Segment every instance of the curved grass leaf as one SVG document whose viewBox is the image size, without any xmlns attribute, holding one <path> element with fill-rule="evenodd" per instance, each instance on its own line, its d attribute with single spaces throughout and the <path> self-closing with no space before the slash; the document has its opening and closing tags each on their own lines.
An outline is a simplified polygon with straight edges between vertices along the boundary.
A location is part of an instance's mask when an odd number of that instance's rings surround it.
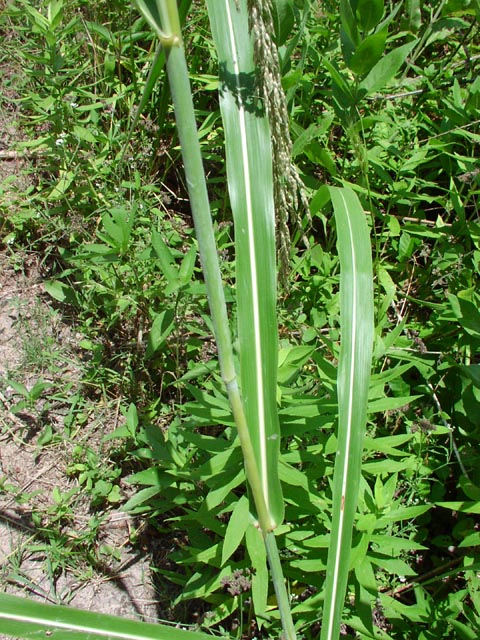
<svg viewBox="0 0 480 640">
<path fill-rule="evenodd" d="M 374 326 L 373 303 L 373 278 L 369 232 L 363 209 L 355 193 L 349 188 L 330 187 L 330 194 L 334 208 L 337 230 L 337 244 L 341 267 L 340 287 L 341 342 L 337 381 L 339 408 L 338 449 L 335 464 L 333 484 L 333 509 L 330 544 L 329 548 L 321 640 L 333 640 L 339 637 L 340 625 L 348 577 L 353 524 L 355 515 L 360 480 L 363 443 L 366 421 L 368 393 L 372 355 Z"/>
<path fill-rule="evenodd" d="M 258 528 L 249 523 L 245 534 L 246 546 L 252 565 L 255 569 L 252 579 L 252 599 L 256 615 L 264 618 L 267 607 L 268 589 L 269 580 L 267 564 L 267 557 L 265 545 L 262 535 Z"/>
<path fill-rule="evenodd" d="M 248 27 L 246 0 L 207 0 L 212 31 L 219 58 L 220 88 L 220 104 L 224 126 L 229 194 L 235 222 L 236 278 L 242 395 L 250 434 L 261 479 L 263 493 L 272 530 L 283 520 L 283 500 L 278 474 L 280 435 L 276 401 L 276 381 L 278 350 L 276 307 L 276 275 L 275 222 L 269 126 L 263 106 L 255 94 L 255 71 L 253 59 L 253 50 Z"/>
<path fill-rule="evenodd" d="M 249 523 L 249 504 L 246 497 L 242 496 L 238 501 L 231 515 L 225 535 L 222 548 L 222 567 L 226 562 L 238 548 L 242 541 Z"/>
<path fill-rule="evenodd" d="M 206 640 L 211 636 L 198 632 L 188 631 L 159 624 L 151 624 L 119 617 L 80 610 L 69 607 L 40 603 L 24 598 L 1 593 L 0 598 L 0 628 L 2 633 L 10 634 L 15 637 L 20 637 L 32 639 L 74 640 Z"/>
</svg>

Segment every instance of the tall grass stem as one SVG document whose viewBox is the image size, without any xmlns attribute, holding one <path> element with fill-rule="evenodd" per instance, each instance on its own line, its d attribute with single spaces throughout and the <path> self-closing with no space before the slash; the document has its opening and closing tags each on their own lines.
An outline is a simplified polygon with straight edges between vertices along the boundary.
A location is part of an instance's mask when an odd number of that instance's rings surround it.
<svg viewBox="0 0 480 640">
<path fill-rule="evenodd" d="M 179 41 L 166 51 L 166 64 L 180 142 L 191 208 L 196 234 L 218 352 L 222 378 L 225 384 L 238 432 L 244 458 L 248 482 L 251 488 L 261 529 L 264 534 L 269 530 L 269 517 L 262 491 L 262 485 L 256 463 L 237 380 L 228 316 L 212 221 L 203 165 L 186 62 L 183 45 Z"/>
</svg>

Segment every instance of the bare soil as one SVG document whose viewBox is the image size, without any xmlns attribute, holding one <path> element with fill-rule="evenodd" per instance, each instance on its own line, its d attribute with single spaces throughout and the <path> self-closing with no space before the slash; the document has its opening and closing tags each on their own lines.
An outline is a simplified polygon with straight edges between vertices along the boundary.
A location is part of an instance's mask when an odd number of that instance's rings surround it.
<svg viewBox="0 0 480 640">
<path fill-rule="evenodd" d="M 136 523 L 116 505 L 92 512 L 90 501 L 79 488 L 78 481 L 68 470 L 74 445 L 88 441 L 88 447 L 97 448 L 100 456 L 104 453 L 103 439 L 105 424 L 117 419 L 107 406 L 91 406 L 81 431 L 73 436 L 64 428 L 69 405 L 64 399 L 80 391 L 81 358 L 76 349 L 78 337 L 72 327 L 52 305 L 44 291 L 40 269 L 42 256 L 16 255 L 7 249 L 0 252 L 0 587 L 2 591 L 59 604 L 68 604 L 77 608 L 153 621 L 158 617 L 157 597 L 152 582 L 148 554 L 137 550 L 131 542 Z M 28 162 L 15 148 L 19 138 L 14 92 L 7 83 L 3 98 L 11 98 L 11 108 L 0 110 L 0 207 L 0 247 L 10 202 L 11 207 L 29 179 Z M 22 405 L 24 399 L 14 384 L 23 385 L 28 392 L 39 380 L 47 385 L 39 399 Z M 0 69 L 3 84 L 11 77 L 10 69 Z"/>
</svg>

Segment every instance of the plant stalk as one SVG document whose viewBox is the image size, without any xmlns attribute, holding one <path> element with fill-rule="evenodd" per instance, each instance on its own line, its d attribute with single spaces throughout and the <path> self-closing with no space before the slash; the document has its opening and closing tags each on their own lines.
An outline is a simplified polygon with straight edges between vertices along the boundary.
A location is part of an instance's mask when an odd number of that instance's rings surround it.
<svg viewBox="0 0 480 640">
<path fill-rule="evenodd" d="M 273 532 L 268 532 L 264 538 L 267 554 L 268 562 L 276 596 L 282 624 L 283 634 L 285 640 L 296 640 L 296 633 L 291 613 L 290 602 L 289 596 L 286 587 L 275 535 Z"/>
<path fill-rule="evenodd" d="M 270 529 L 270 519 L 263 495 L 262 486 L 248 429 L 234 364 L 234 357 L 222 280 L 214 234 L 199 142 L 197 132 L 184 51 L 182 44 L 175 44 L 167 50 L 166 63 L 178 130 L 193 219 L 197 238 L 219 358 L 221 375 L 226 387 L 244 458 L 247 479 L 251 489 L 261 531 L 265 542 L 270 570 L 280 612 L 283 630 L 286 640 L 295 640 L 296 636 L 278 550 L 274 533 Z"/>
<path fill-rule="evenodd" d="M 238 385 L 223 285 L 219 263 L 200 147 L 197 131 L 186 62 L 182 42 L 175 32 L 168 36 L 174 43 L 166 49 L 166 64 L 180 142 L 190 202 L 210 309 L 219 358 L 221 375 L 226 387 L 234 419 L 237 427 L 245 463 L 247 479 L 251 489 L 261 530 L 264 536 L 269 530 L 269 517 L 262 490 L 262 486 L 257 467 Z"/>
<path fill-rule="evenodd" d="M 278 550 L 262 488 L 262 484 L 256 461 L 237 378 L 234 361 L 234 356 L 222 279 L 218 256 L 196 123 L 194 109 L 177 8 L 175 0 L 167 0 L 157 5 L 162 22 L 161 29 L 157 25 L 155 29 L 165 50 L 167 71 L 174 109 L 191 208 L 197 239 L 220 365 L 221 377 L 224 382 L 238 433 L 243 455 L 247 479 L 252 493 L 260 529 L 265 543 L 270 570 L 279 608 L 285 640 L 295 640 L 296 636 Z"/>
</svg>

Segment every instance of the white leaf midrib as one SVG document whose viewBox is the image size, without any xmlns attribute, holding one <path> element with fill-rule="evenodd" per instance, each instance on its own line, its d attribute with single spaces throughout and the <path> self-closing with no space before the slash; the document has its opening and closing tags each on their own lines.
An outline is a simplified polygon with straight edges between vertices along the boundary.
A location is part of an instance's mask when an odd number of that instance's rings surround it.
<svg viewBox="0 0 480 640">
<path fill-rule="evenodd" d="M 99 630 L 98 627 L 81 624 L 64 622 L 56 620 L 51 620 L 29 615 L 11 614 L 6 614 L 0 613 L 0 619 L 5 619 L 9 621 L 14 621 L 38 625 L 46 629 L 46 631 L 57 629 L 62 629 L 70 632 L 74 632 L 86 634 L 92 634 L 96 637 L 115 638 L 119 640 L 148 640 L 150 636 L 146 636 L 142 634 L 118 632 L 116 631 L 109 631 L 102 629 Z"/>
<path fill-rule="evenodd" d="M 353 268 L 353 294 L 351 299 L 352 313 L 352 328 L 353 326 L 350 355 L 350 367 L 348 385 L 347 428 L 342 474 L 341 507 L 339 521 L 336 538 L 336 542 L 334 546 L 337 550 L 333 572 L 332 593 L 335 601 L 339 577 L 340 563 L 342 554 L 340 553 L 344 524 L 344 512 L 350 458 L 349 453 L 352 429 L 353 403 L 353 393 L 356 365 L 356 361 L 355 357 L 356 351 L 357 334 L 356 330 L 357 322 L 357 280 L 355 271 L 356 257 L 354 242 L 353 231 L 346 201 L 343 193 L 340 189 L 338 193 L 342 199 L 349 232 L 349 246 L 351 250 L 351 257 Z M 331 606 L 329 610 L 329 617 L 327 623 L 327 636 L 328 640 L 332 640 L 333 629 L 335 618 L 335 606 Z"/>
<path fill-rule="evenodd" d="M 242 158 L 243 174 L 245 186 L 248 240 L 249 246 L 250 268 L 253 305 L 252 309 L 254 328 L 256 385 L 257 393 L 257 422 L 259 430 L 260 456 L 260 474 L 265 501 L 268 510 L 270 505 L 267 465 L 266 434 L 264 396 L 264 385 L 262 363 L 258 277 L 258 272 L 256 260 L 253 215 L 253 206 L 251 192 L 251 183 L 248 160 L 248 149 L 246 115 L 246 110 L 242 98 L 241 86 L 239 81 L 240 75 L 240 68 L 232 17 L 229 0 L 225 0 L 228 23 L 229 36 L 237 93 L 235 97 L 238 105 Z"/>
</svg>

